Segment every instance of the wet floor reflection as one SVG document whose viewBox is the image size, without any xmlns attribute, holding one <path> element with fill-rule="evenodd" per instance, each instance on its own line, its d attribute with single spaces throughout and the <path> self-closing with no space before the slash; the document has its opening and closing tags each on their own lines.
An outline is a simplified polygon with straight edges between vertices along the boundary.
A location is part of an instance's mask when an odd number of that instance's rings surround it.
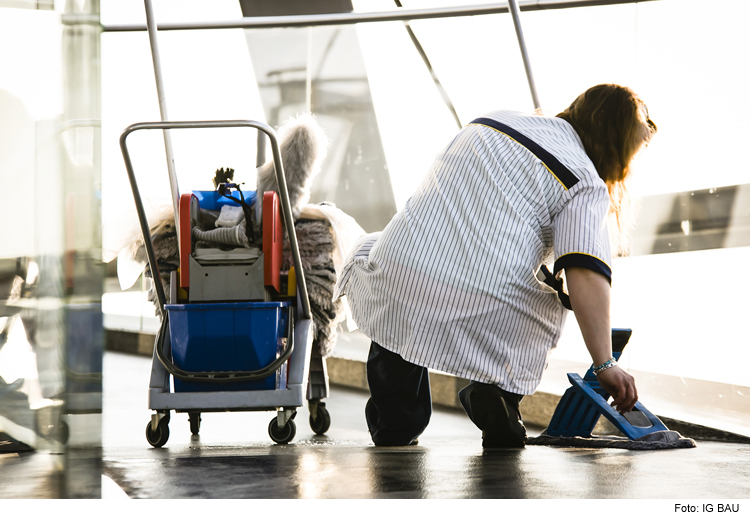
<svg viewBox="0 0 750 527">
<path fill-rule="evenodd" d="M 247 457 L 215 457 L 179 458 L 166 461 L 163 466 L 162 476 L 165 480 L 163 488 L 182 497 L 224 498 L 233 497 L 247 498 L 255 496 L 286 498 L 299 498 L 299 480 L 295 477 L 298 461 L 295 457 L 267 454 Z M 220 479 L 222 483 L 218 489 L 214 482 Z"/>
<path fill-rule="evenodd" d="M 632 488 L 643 478 L 642 470 L 647 467 L 647 464 L 636 463 L 637 452 L 612 450 L 588 450 L 571 452 L 566 456 L 569 467 L 571 457 L 575 462 L 572 466 L 576 468 L 579 474 L 586 475 L 578 478 L 582 491 L 610 499 L 620 498 L 624 495 L 632 495 L 637 489 Z"/>
<path fill-rule="evenodd" d="M 105 472 L 132 497 L 147 498 L 264 498 L 309 499 L 343 497 L 369 497 L 371 489 L 367 483 L 366 467 L 361 464 L 361 454 L 354 453 L 349 449 L 338 450 L 329 448 L 319 449 L 287 445 L 251 449 L 242 455 L 217 455 L 208 448 L 193 447 L 186 457 L 171 457 L 168 450 L 150 450 L 151 460 L 134 463 L 107 462 Z"/>
<path fill-rule="evenodd" d="M 533 446 L 527 448 L 519 464 L 519 471 L 516 477 L 523 490 L 523 497 L 538 499 L 543 499 L 551 496 L 562 499 L 574 499 L 586 496 L 601 498 L 619 498 L 632 495 L 638 490 L 633 487 L 633 481 L 642 481 L 643 475 L 639 472 L 640 464 L 634 462 L 634 452 L 609 449 L 588 449 L 557 447 Z"/>
<path fill-rule="evenodd" d="M 487 452 L 471 448 L 472 454 L 467 456 L 465 449 L 430 449 L 417 446 L 396 448 L 362 447 L 349 445 L 309 444 L 234 449 L 203 447 L 197 441 L 177 455 L 166 449 L 149 451 L 148 459 L 113 461 L 106 462 L 105 473 L 121 486 L 133 498 L 277 498 L 300 499 L 353 498 L 398 498 L 402 499 L 437 498 L 530 498 L 528 489 L 534 487 L 534 477 L 527 477 L 522 451 L 502 450 Z"/>
<path fill-rule="evenodd" d="M 529 485 L 523 467 L 523 450 L 515 449 L 495 449 L 484 451 L 480 454 L 467 458 L 466 469 L 469 476 L 469 486 L 467 490 L 467 497 L 486 499 L 494 499 L 501 498 L 518 499 L 530 497 L 525 489 Z"/>
<path fill-rule="evenodd" d="M 428 450 L 415 448 L 395 449 L 365 448 L 342 445 L 322 445 L 318 448 L 313 444 L 278 446 L 244 449 L 242 456 L 237 453 L 218 454 L 217 449 L 203 448 L 195 443 L 177 458 L 167 450 L 150 450 L 148 460 L 106 463 L 105 473 L 121 486 L 131 497 L 146 498 L 276 498 L 299 499 L 350 498 L 426 498 L 435 495 L 441 485 L 455 487 L 450 481 L 440 482 L 439 467 L 430 473 Z"/>
<path fill-rule="evenodd" d="M 125 449 L 107 459 L 104 472 L 134 498 L 206 498 L 369 499 L 373 498 L 428 499 L 538 499 L 708 497 L 721 494 L 737 496 L 750 490 L 746 474 L 736 460 L 748 454 L 747 449 L 718 444 L 685 451 L 638 452 L 534 446 L 521 450 L 483 450 L 472 442 L 460 441 L 452 444 L 391 448 L 368 446 L 359 441 L 342 443 L 302 440 L 299 444 L 243 447 L 201 445 L 199 441 L 192 441 L 190 446 L 159 449 Z"/>
<path fill-rule="evenodd" d="M 300 456 L 297 473 L 295 473 L 298 483 L 297 489 L 299 498 L 330 498 L 341 496 L 364 498 L 370 496 L 372 491 L 367 474 L 367 467 L 363 465 L 361 458 L 361 451 L 354 452 L 348 447 L 337 453 L 335 449 L 321 447 L 311 450 L 305 449 Z"/>
<path fill-rule="evenodd" d="M 377 497 L 408 498 L 424 498 L 429 497 L 429 460 L 426 449 L 416 446 L 414 447 L 373 447 L 366 450 L 367 456 L 366 461 L 368 469 L 372 496 Z"/>
<path fill-rule="evenodd" d="M 63 457 L 58 455 L 34 453 L 0 453 L 0 494 L 3 499 L 56 499 L 61 497 L 61 491 L 64 472 Z"/>
</svg>

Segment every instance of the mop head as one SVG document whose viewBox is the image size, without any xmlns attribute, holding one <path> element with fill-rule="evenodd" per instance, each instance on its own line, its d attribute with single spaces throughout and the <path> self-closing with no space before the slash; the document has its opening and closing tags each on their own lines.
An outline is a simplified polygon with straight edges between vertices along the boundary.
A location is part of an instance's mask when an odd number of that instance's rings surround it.
<svg viewBox="0 0 750 527">
<path fill-rule="evenodd" d="M 546 435 L 546 430 L 537 437 L 528 437 L 526 445 L 542 445 L 568 447 L 591 448 L 615 448 L 633 450 L 654 450 L 684 448 L 692 448 L 697 446 L 693 439 L 684 437 L 679 433 L 671 430 L 654 432 L 643 436 L 635 440 L 631 440 L 626 437 L 614 436 L 570 437 Z"/>
<path fill-rule="evenodd" d="M 337 341 L 336 326 L 345 319 L 344 307 L 340 299 L 333 301 L 333 291 L 336 281 L 336 273 L 333 261 L 334 237 L 331 225 L 328 221 L 321 220 L 299 219 L 295 224 L 301 261 L 304 272 L 314 323 L 314 334 L 313 349 L 323 357 L 330 355 Z M 283 258 L 282 269 L 287 270 L 293 265 L 288 238 L 285 236 L 283 244 Z"/>
<path fill-rule="evenodd" d="M 292 215 L 296 221 L 299 217 L 303 206 L 309 201 L 310 193 L 310 187 L 315 176 L 320 170 L 322 162 L 327 155 L 328 139 L 324 131 L 313 115 L 307 113 L 285 120 L 279 127 L 277 133 Z M 279 192 L 273 160 L 269 161 L 257 169 L 257 186 L 258 196 L 263 196 L 265 191 L 272 191 Z"/>
</svg>

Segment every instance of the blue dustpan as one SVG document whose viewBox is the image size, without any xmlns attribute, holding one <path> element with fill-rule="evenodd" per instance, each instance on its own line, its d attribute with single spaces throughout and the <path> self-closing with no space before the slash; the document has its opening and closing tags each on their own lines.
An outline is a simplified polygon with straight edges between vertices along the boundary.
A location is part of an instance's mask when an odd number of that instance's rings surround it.
<svg viewBox="0 0 750 527">
<path fill-rule="evenodd" d="M 593 430 L 602 414 L 629 439 L 634 440 L 655 432 L 668 430 L 664 424 L 638 401 L 633 410 L 623 415 L 612 408 L 608 403 L 610 396 L 601 386 L 593 372 L 593 364 L 582 379 L 578 374 L 569 373 L 568 378 L 572 386 L 563 395 L 546 430 L 547 436 L 566 437 L 578 437 L 591 438 Z M 631 329 L 612 329 L 613 357 L 618 361 L 632 333 Z"/>
</svg>

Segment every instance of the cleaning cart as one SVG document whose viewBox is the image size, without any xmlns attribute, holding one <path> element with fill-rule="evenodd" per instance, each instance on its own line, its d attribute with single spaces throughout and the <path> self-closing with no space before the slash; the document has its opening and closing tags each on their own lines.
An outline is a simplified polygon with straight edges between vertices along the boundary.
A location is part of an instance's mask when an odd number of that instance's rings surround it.
<svg viewBox="0 0 750 527">
<path fill-rule="evenodd" d="M 310 425 L 316 433 L 326 432 L 331 419 L 320 400 L 321 394 L 327 394 L 327 386 L 308 386 L 313 335 L 311 312 L 278 143 L 272 127 L 256 121 L 164 121 L 132 124 L 121 134 L 120 144 L 132 190 L 163 323 L 156 337 L 149 388 L 149 408 L 154 412 L 146 428 L 147 441 L 154 447 L 162 447 L 169 439 L 170 411 L 189 413 L 191 433 L 199 433 L 201 413 L 225 411 L 277 411 L 268 428 L 271 439 L 280 445 L 291 441 L 297 432 L 293 418 L 308 397 L 311 413 Z M 249 127 L 266 134 L 270 141 L 279 191 L 257 196 L 255 192 L 243 192 L 233 183 L 219 185 L 217 190 L 182 194 L 176 207 L 176 225 L 180 255 L 180 270 L 171 273 L 170 292 L 164 291 L 147 220 L 127 146 L 128 135 L 139 130 L 162 129 L 228 128 Z M 202 247 L 193 240 L 193 230 L 204 215 L 216 215 L 223 205 L 239 206 L 245 211 L 246 222 L 252 221 L 251 207 L 262 204 L 262 245 L 227 251 Z M 283 229 L 289 238 L 293 262 L 288 276 L 281 273 Z"/>
</svg>

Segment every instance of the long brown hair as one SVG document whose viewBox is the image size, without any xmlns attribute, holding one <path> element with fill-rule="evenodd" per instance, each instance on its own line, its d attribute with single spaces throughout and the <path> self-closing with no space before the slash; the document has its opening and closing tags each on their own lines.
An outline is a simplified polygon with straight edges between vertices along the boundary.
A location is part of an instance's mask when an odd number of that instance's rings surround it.
<svg viewBox="0 0 750 527">
<path fill-rule="evenodd" d="M 602 84 L 590 88 L 576 98 L 568 108 L 556 116 L 565 120 L 574 128 L 581 140 L 588 156 L 593 163 L 600 177 L 607 185 L 610 194 L 611 212 L 615 218 L 617 226 L 617 238 L 621 239 L 624 234 L 624 209 L 629 203 L 626 181 L 630 172 L 630 164 L 643 143 L 647 143 L 658 129 L 649 117 L 647 107 L 639 97 L 629 88 L 614 84 Z"/>
</svg>

